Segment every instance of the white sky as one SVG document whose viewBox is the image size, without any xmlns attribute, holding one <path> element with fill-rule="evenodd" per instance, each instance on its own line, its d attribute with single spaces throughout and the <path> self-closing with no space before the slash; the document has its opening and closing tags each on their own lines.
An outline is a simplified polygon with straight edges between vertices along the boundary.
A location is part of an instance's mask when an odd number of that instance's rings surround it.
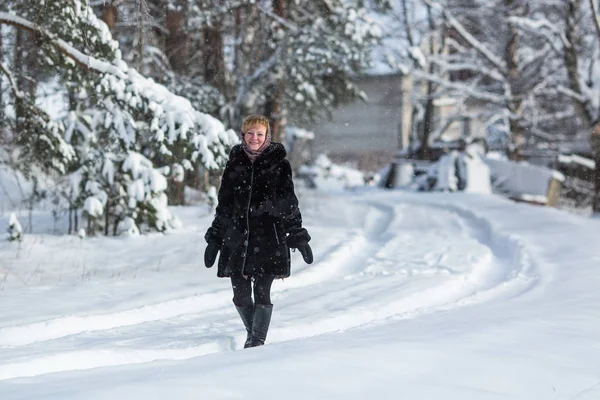
<svg viewBox="0 0 600 400">
<path fill-rule="evenodd" d="M 29 234 L 21 244 L 0 241 L 0 391 L 2 400 L 13 399 L 329 399 L 600 399 L 600 268 L 600 250 L 596 249 L 600 220 L 578 217 L 557 210 L 516 204 L 492 195 L 391 192 L 373 190 L 300 192 L 301 207 L 316 259 L 310 267 L 294 252 L 291 278 L 273 284 L 274 315 L 265 347 L 242 350 L 246 332 L 233 307 L 229 282 L 201 264 L 205 244 L 202 237 L 212 218 L 206 207 L 172 208 L 185 226 L 167 235 L 154 234 L 131 238 L 80 238 L 43 234 L 52 228 L 51 217 L 38 212 L 33 223 L 38 234 Z M 8 215 L 0 217 L 0 231 L 5 231 Z"/>
</svg>

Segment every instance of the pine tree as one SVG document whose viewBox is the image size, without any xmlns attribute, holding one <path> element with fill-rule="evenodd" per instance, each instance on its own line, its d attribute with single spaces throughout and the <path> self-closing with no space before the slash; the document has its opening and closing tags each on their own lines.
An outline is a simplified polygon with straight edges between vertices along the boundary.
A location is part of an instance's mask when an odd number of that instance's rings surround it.
<svg viewBox="0 0 600 400">
<path fill-rule="evenodd" d="M 110 225 L 117 234 L 121 222 L 129 223 L 134 220 L 138 228 L 144 225 L 160 230 L 169 229 L 171 217 L 166 210 L 164 169 L 157 169 L 147 158 L 159 155 L 174 157 L 173 149 L 177 149 L 178 163 L 188 167 L 197 162 L 209 169 L 218 169 L 226 162 L 228 147 L 238 140 L 232 131 L 226 132 L 218 120 L 196 110 L 189 101 L 172 93 L 165 87 L 141 75 L 122 60 L 119 44 L 113 39 L 107 26 L 96 17 L 86 0 L 68 0 L 61 2 L 49 2 L 41 0 L 20 1 L 19 6 L 7 6 L 0 11 L 0 24 L 35 33 L 40 43 L 38 57 L 42 65 L 60 75 L 62 84 L 71 99 L 69 112 L 63 121 L 53 121 L 12 83 L 13 92 L 23 105 L 23 125 L 26 129 L 19 133 L 24 154 L 43 156 L 39 164 L 51 167 L 61 173 L 76 170 L 79 183 L 78 206 L 86 206 L 87 214 L 97 219 L 102 215 L 104 232 L 108 234 Z M 8 69 L 2 68 L 10 82 L 14 82 Z M 43 12 L 44 18 L 35 18 Z"/>
</svg>

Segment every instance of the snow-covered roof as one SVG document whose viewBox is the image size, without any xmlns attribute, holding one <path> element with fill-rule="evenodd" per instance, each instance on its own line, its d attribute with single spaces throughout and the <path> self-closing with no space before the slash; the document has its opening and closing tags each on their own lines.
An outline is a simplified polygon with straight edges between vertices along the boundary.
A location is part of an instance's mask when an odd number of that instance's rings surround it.
<svg viewBox="0 0 600 400">
<path fill-rule="evenodd" d="M 520 163 L 508 160 L 484 158 L 485 163 L 489 166 L 491 175 L 494 192 L 503 194 L 513 198 L 526 199 L 534 198 L 539 202 L 545 203 L 548 192 L 550 182 L 553 180 L 564 181 L 564 175 L 555 170 L 522 162 Z"/>
</svg>

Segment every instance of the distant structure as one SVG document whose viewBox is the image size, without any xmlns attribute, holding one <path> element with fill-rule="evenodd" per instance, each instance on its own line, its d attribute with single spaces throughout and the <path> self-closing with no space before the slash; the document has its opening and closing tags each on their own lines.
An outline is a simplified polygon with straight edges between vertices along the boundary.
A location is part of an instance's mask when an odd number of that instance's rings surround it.
<svg viewBox="0 0 600 400">
<path fill-rule="evenodd" d="M 414 88 L 412 77 L 396 73 L 388 73 L 381 74 L 370 73 L 356 78 L 355 83 L 366 95 L 366 101 L 360 100 L 341 106 L 333 112 L 331 120 L 322 120 L 305 127 L 316 134 L 313 144 L 313 152 L 326 152 L 331 159 L 339 161 L 355 161 L 364 169 L 371 170 L 386 165 L 399 151 L 408 147 L 412 131 L 416 128 L 412 126 L 414 120 L 412 98 L 420 88 Z M 455 104 L 451 99 L 439 99 L 434 102 L 435 106 L 434 117 L 434 128 L 439 131 L 444 141 L 455 142 L 465 136 L 470 136 L 472 132 L 480 136 L 485 135 L 485 129 L 476 121 L 459 120 L 447 122 L 447 116 L 451 115 Z M 445 126 L 440 127 L 441 120 L 446 121 Z"/>
</svg>

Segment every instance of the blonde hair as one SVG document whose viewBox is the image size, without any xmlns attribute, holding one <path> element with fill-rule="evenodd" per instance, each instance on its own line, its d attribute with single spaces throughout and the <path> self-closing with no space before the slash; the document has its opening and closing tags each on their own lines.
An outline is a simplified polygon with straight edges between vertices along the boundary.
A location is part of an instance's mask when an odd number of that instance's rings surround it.
<svg viewBox="0 0 600 400">
<path fill-rule="evenodd" d="M 265 126 L 267 130 L 267 134 L 271 133 L 270 132 L 270 126 L 268 118 L 262 115 L 251 115 L 247 117 L 243 120 L 242 127 L 242 132 L 245 133 L 248 128 L 254 125 L 260 125 Z"/>
</svg>

